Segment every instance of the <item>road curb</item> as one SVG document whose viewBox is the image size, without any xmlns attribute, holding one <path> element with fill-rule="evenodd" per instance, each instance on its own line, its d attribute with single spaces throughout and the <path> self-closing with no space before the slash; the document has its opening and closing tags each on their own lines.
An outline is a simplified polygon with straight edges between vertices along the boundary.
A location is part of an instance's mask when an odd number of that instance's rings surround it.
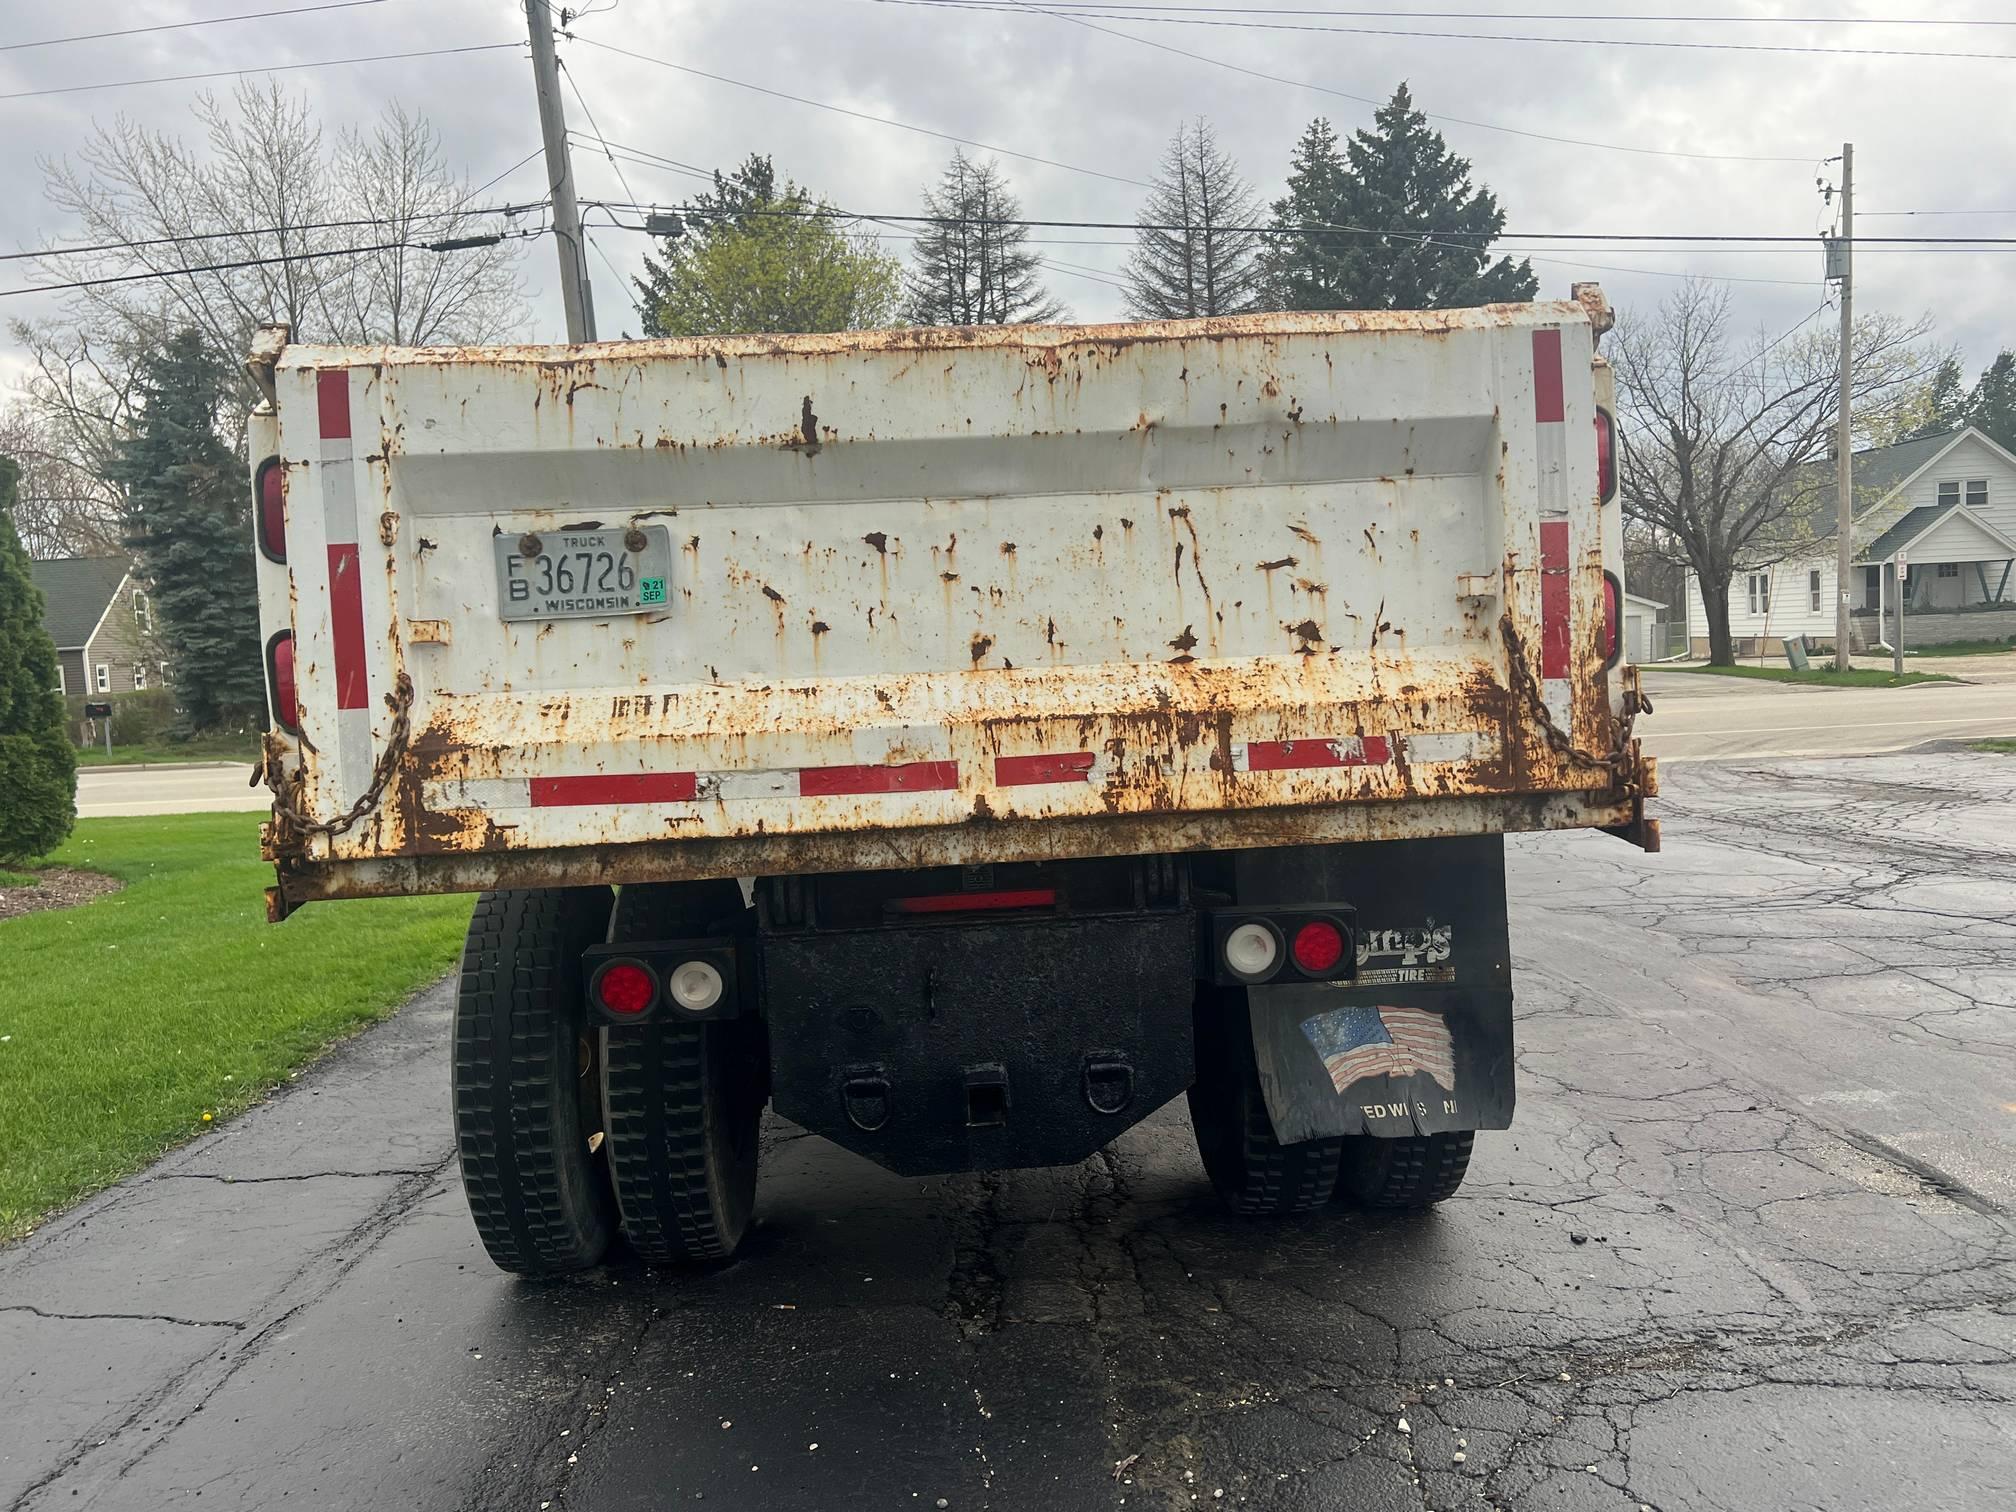
<svg viewBox="0 0 2016 1512">
<path fill-rule="evenodd" d="M 79 765 L 77 769 L 79 776 L 94 772 L 106 772 L 125 773 L 141 771 L 159 772 L 220 769 L 249 769 L 257 764 L 256 759 L 247 758 L 240 760 L 173 762 L 145 762 Z"/>
</svg>

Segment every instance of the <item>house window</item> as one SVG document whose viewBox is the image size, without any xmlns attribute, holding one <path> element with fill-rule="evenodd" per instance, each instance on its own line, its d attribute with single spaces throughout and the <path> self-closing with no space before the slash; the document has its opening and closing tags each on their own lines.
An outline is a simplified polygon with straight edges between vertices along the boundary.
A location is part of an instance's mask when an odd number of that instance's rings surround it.
<svg viewBox="0 0 2016 1512">
<path fill-rule="evenodd" d="M 1868 609 L 1880 609 L 1882 605 L 1882 568 L 1878 566 L 1867 566 L 1863 569 L 1864 575 L 1864 607 Z"/>
<path fill-rule="evenodd" d="M 144 691 L 147 686 L 147 669 L 145 664 L 135 662 L 133 669 L 132 679 L 134 691 Z"/>
<path fill-rule="evenodd" d="M 1937 576 L 1942 579 L 1956 578 L 1960 577 L 1960 564 L 1951 562 L 1937 563 Z"/>
<path fill-rule="evenodd" d="M 1957 481 L 1943 481 L 1938 484 L 1938 494 L 1937 503 L 1941 508 L 1959 503 L 1961 483 Z"/>
<path fill-rule="evenodd" d="M 135 589 L 132 594 L 132 607 L 136 628 L 143 633 L 151 632 L 151 606 L 147 596 L 142 590 Z"/>
<path fill-rule="evenodd" d="M 94 689 L 100 693 L 110 692 L 109 664 L 99 663 L 94 666 Z"/>
<path fill-rule="evenodd" d="M 1751 573 L 1747 578 L 1749 611 L 1753 615 L 1768 614 L 1770 606 L 1770 573 Z"/>
<path fill-rule="evenodd" d="M 1817 569 L 1809 570 L 1808 581 L 1810 612 L 1817 614 L 1822 610 L 1822 581 L 1821 572 Z"/>
<path fill-rule="evenodd" d="M 1988 485 L 1986 480 L 1970 480 L 1965 485 L 1966 503 L 1970 509 L 1978 509 L 1986 505 L 1988 498 Z"/>
<path fill-rule="evenodd" d="M 57 665 L 59 694 L 67 696 L 67 678 L 60 656 Z"/>
</svg>

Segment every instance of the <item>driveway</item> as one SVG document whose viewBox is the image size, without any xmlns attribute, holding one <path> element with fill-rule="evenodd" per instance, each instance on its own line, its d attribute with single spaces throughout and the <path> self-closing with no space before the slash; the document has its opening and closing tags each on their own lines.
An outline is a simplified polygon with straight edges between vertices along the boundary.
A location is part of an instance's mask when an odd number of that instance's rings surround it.
<svg viewBox="0 0 2016 1512">
<path fill-rule="evenodd" d="M 760 1226 L 738 1264 L 702 1272 L 617 1267 L 559 1285 L 520 1284 L 491 1269 L 470 1229 L 451 1154 L 445 1053 L 449 992 L 438 986 L 257 1110 L 0 1255 L 0 1505 L 23 1508 L 708 1508 L 1407 1509 L 1985 1508 L 2016 1505 L 2016 1120 L 2009 1079 L 2016 1052 L 2016 758 L 1954 753 L 1840 761 L 1678 764 L 1667 772 L 1666 853 L 1652 858 L 1593 833 L 1510 842 L 1521 1039 L 1518 1125 L 1480 1139 L 1469 1185 L 1434 1215 L 1248 1223 L 1223 1216 L 1207 1191 L 1178 1102 L 1086 1164 L 1055 1171 L 904 1181 L 779 1123 L 768 1131 Z"/>
</svg>

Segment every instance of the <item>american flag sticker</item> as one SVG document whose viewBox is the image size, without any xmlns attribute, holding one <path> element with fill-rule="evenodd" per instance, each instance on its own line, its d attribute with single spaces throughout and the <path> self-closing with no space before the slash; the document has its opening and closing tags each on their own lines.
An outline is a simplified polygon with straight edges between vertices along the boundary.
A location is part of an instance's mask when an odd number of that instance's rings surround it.
<svg viewBox="0 0 2016 1512">
<path fill-rule="evenodd" d="M 1424 1072 L 1448 1092 L 1456 1091 L 1453 1038 L 1443 1016 L 1413 1007 L 1355 1006 L 1332 1010 L 1304 1021 L 1301 1030 L 1323 1060 L 1335 1089 L 1340 1095 L 1361 1079 L 1383 1075 L 1406 1076 Z"/>
</svg>

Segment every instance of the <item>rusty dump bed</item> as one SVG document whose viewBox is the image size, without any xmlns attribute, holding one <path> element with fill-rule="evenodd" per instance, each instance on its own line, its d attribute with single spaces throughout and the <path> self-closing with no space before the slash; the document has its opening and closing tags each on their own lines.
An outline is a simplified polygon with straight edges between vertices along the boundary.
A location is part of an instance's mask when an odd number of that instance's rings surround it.
<svg viewBox="0 0 2016 1512">
<path fill-rule="evenodd" d="M 252 369 L 271 398 L 251 422 L 251 457 L 284 487 L 285 537 L 259 560 L 270 673 L 292 653 L 301 729 L 270 744 L 281 901 L 485 887 L 844 870 L 1585 826 L 1616 827 L 1645 843 L 1650 771 L 1629 738 L 1630 674 L 1603 666 L 1605 571 L 1622 567 L 1618 506 L 1599 501 L 1595 410 L 1609 377 L 1593 353 L 1596 297 L 1429 313 L 1255 315 L 1193 322 L 923 330 L 478 349 L 336 349 L 264 335 Z M 664 596 L 642 613 L 505 619 L 503 579 L 558 543 L 601 540 L 664 552 Z"/>
</svg>

